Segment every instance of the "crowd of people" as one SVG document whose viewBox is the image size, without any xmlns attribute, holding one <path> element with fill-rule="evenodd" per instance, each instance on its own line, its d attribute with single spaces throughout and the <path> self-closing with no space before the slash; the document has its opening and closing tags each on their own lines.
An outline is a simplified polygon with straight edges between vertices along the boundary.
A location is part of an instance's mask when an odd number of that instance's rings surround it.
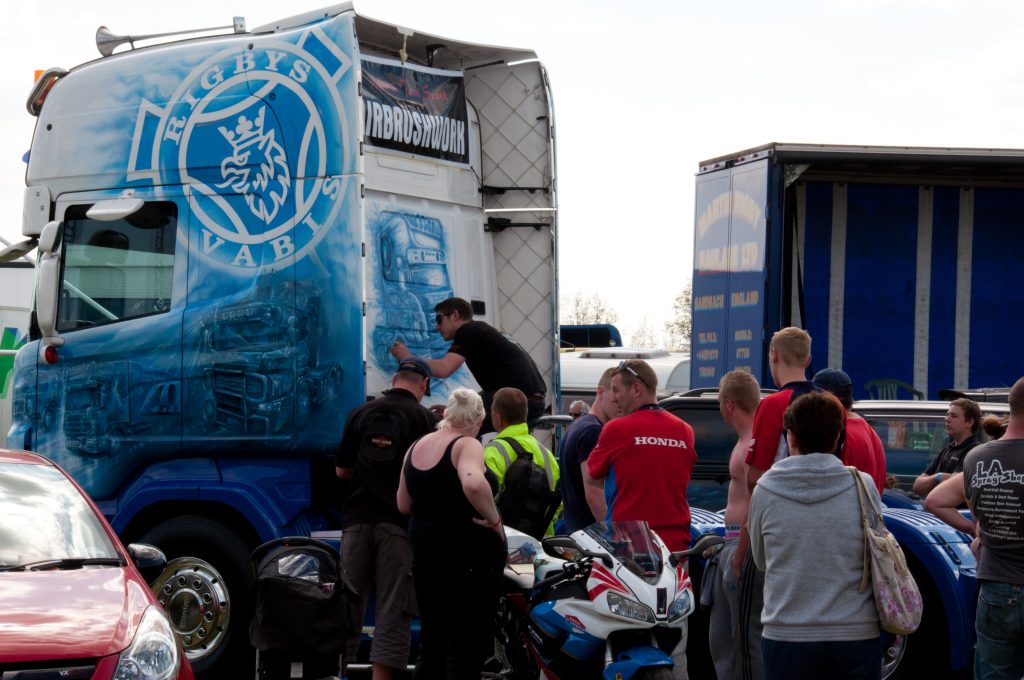
<svg viewBox="0 0 1024 680">
<path fill-rule="evenodd" d="M 367 592 L 375 591 L 376 625 L 370 656 L 374 679 L 388 678 L 407 665 L 412 617 L 421 621 L 420 653 L 413 678 L 478 678 L 492 646 L 493 623 L 506 556 L 506 524 L 538 537 L 555 531 L 568 533 L 602 520 L 644 520 L 673 552 L 690 547 L 690 511 L 686 492 L 698 455 L 692 426 L 658 406 L 656 373 L 644 360 L 628 359 L 601 375 L 592 403 L 571 403 L 572 422 L 555 455 L 530 434 L 529 423 L 540 414 L 545 396 L 544 380 L 523 348 L 487 324 L 473 319 L 470 304 L 457 298 L 437 304 L 437 330 L 453 344 L 442 359 L 413 357 L 400 342 L 391 351 L 400 362 L 389 391 L 354 411 L 347 421 L 336 462 L 338 476 L 349 480 L 344 511 L 343 561 L 365 609 Z M 886 482 L 885 452 L 871 425 L 852 412 L 852 381 L 844 371 L 828 367 L 808 379 L 811 337 L 792 326 L 773 335 L 767 357 L 776 391 L 764 397 L 752 374 L 733 370 L 720 379 L 718 398 L 722 418 L 737 434 L 729 462 L 724 549 L 708 556 L 700 602 L 710 609 L 709 644 L 717 678 L 879 678 L 881 657 L 879 619 L 871 589 L 862 590 L 865 543 L 858 486 L 864 489 L 879 521 Z M 929 510 L 956 528 L 975 536 L 979 585 L 975 678 L 1021 678 L 1024 668 L 1021 593 L 1024 575 L 1024 377 L 1011 389 L 1009 421 L 984 421 L 976 403 L 962 398 L 951 403 L 945 420 L 949 443 L 913 483 Z M 451 391 L 442 419 L 420 404 L 433 378 L 446 377 L 465 362 L 483 389 L 481 395 L 462 388 Z M 686 628 L 672 653 L 674 678 L 686 678 Z M 345 655 L 350 658 L 360 641 L 354 636 Z M 484 444 L 479 437 L 490 430 L 497 434 Z M 452 597 L 448 584 L 458 584 L 459 597 Z"/>
</svg>

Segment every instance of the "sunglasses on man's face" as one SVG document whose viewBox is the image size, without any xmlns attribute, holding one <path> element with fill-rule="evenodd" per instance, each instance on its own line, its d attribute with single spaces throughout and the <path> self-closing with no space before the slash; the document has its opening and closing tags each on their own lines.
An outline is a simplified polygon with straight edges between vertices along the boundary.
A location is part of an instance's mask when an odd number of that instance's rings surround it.
<svg viewBox="0 0 1024 680">
<path fill-rule="evenodd" d="M 580 413 L 572 413 L 570 414 L 573 419 L 577 419 L 581 417 L 584 414 Z"/>
<path fill-rule="evenodd" d="M 435 317 L 435 325 L 440 326 L 442 322 L 442 320 L 448 316 L 450 316 L 450 312 L 449 314 L 437 314 Z"/>
</svg>

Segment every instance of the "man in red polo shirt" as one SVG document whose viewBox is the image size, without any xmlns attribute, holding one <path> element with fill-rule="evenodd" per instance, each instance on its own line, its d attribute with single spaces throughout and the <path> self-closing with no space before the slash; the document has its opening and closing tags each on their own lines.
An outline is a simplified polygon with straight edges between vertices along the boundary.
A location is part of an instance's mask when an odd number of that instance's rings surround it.
<svg viewBox="0 0 1024 680">
<path fill-rule="evenodd" d="M 591 505 L 595 518 L 613 520 L 645 520 L 672 551 L 688 549 L 690 541 L 690 511 L 686 496 L 688 485 L 696 459 L 693 430 L 690 425 L 661 408 L 656 401 L 657 375 L 647 362 L 631 359 L 620 363 L 611 380 L 611 399 L 624 416 L 604 424 L 597 443 L 587 461 L 585 484 L 603 487 L 607 510 Z M 674 662 L 673 679 L 686 679 L 685 648 L 687 636 L 685 627 L 681 639 L 671 655 Z"/>
<path fill-rule="evenodd" d="M 812 381 L 815 386 L 835 396 L 842 404 L 846 413 L 845 430 L 841 451 L 843 464 L 855 467 L 871 476 L 880 495 L 885 491 L 886 461 L 884 448 L 878 435 L 867 421 L 852 411 L 852 380 L 842 369 L 827 368 L 816 373 Z"/>
</svg>

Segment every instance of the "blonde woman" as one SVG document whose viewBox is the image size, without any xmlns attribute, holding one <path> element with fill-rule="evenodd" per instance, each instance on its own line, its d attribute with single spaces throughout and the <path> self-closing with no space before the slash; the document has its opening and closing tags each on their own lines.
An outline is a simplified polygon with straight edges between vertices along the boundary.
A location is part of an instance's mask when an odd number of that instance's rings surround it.
<svg viewBox="0 0 1024 680">
<path fill-rule="evenodd" d="M 482 444 L 475 438 L 485 417 L 481 397 L 471 390 L 460 388 L 452 392 L 438 430 L 419 439 L 407 452 L 397 495 L 398 509 L 411 516 L 408 533 L 412 552 L 412 569 L 421 622 L 421 644 L 414 679 L 456 678 L 478 680 L 483 663 L 492 650 L 494 618 L 506 556 L 504 531 L 485 472 Z"/>
</svg>

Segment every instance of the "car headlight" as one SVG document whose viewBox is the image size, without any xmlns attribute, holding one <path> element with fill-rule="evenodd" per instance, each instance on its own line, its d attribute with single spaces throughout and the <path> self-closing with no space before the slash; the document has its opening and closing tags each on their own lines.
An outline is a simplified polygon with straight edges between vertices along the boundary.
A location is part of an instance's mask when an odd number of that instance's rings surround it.
<svg viewBox="0 0 1024 680">
<path fill-rule="evenodd" d="M 655 617 L 651 609 L 642 604 L 612 592 L 609 592 L 607 596 L 608 605 L 611 613 L 624 617 L 651 623 L 655 623 Z"/>
<path fill-rule="evenodd" d="M 684 589 L 677 598 L 673 601 L 668 610 L 667 615 L 668 621 L 673 621 L 683 616 L 688 615 L 691 611 L 692 595 L 690 589 Z"/>
<path fill-rule="evenodd" d="M 151 605 L 145 612 L 132 642 L 120 655 L 112 680 L 168 680 L 177 676 L 180 664 L 179 649 L 176 638 L 166 618 L 157 606 Z"/>
</svg>

